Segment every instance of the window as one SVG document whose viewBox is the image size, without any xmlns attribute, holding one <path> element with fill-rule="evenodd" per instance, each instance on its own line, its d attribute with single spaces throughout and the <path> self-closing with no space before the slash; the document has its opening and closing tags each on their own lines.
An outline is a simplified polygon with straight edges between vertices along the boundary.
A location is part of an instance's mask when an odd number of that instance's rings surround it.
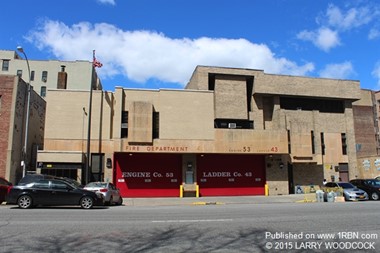
<svg viewBox="0 0 380 253">
<path fill-rule="evenodd" d="M 314 131 L 311 131 L 311 140 L 312 150 L 312 154 L 315 154 L 315 142 L 314 135 Z"/>
<path fill-rule="evenodd" d="M 44 82 L 47 82 L 48 72 L 47 71 L 43 71 L 42 74 L 42 78 L 40 79 Z"/>
<path fill-rule="evenodd" d="M 8 71 L 9 69 L 9 64 L 10 60 L 3 60 L 2 65 L 2 71 Z"/>
<path fill-rule="evenodd" d="M 66 190 L 70 188 L 66 183 L 59 181 L 53 180 L 52 183 L 51 188 L 57 190 Z"/>
<path fill-rule="evenodd" d="M 35 182 L 33 187 L 35 188 L 42 189 L 49 189 L 49 181 L 47 180 L 41 180 L 37 182 Z"/>
<path fill-rule="evenodd" d="M 46 95 L 46 86 L 41 86 L 40 95 L 41 97 L 45 97 Z"/>
<path fill-rule="evenodd" d="M 159 112 L 153 112 L 153 139 L 158 139 L 159 137 Z"/>
<path fill-rule="evenodd" d="M 35 71 L 31 71 L 31 75 L 30 80 L 33 81 L 34 81 L 35 73 Z"/>
<path fill-rule="evenodd" d="M 220 128 L 239 129 L 254 129 L 254 122 L 249 120 L 233 119 L 215 119 L 214 122 L 214 128 Z"/>
<path fill-rule="evenodd" d="M 18 75 L 21 79 L 22 77 L 22 70 L 17 70 L 17 77 Z"/>
<path fill-rule="evenodd" d="M 341 133 L 342 147 L 342 153 L 343 155 L 347 155 L 347 148 L 346 135 L 345 133 Z"/>
<path fill-rule="evenodd" d="M 325 147 L 324 138 L 324 134 L 322 131 L 320 134 L 321 141 L 321 145 L 322 155 L 325 155 Z"/>
<path fill-rule="evenodd" d="M 320 112 L 329 113 L 344 113 L 344 102 L 340 100 L 317 99 L 296 98 L 294 97 L 280 97 L 280 105 L 281 109 L 290 110 L 302 110 L 309 111 L 316 110 Z"/>
<path fill-rule="evenodd" d="M 121 132 L 121 138 L 127 138 L 128 136 L 128 111 L 123 111 L 121 117 L 122 117 Z"/>
</svg>

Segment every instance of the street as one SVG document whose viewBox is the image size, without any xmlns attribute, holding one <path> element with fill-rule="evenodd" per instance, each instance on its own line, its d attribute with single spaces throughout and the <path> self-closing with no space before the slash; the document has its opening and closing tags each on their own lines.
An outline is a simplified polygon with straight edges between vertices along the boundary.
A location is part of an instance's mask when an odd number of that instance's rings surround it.
<svg viewBox="0 0 380 253">
<path fill-rule="evenodd" d="M 328 203 L 277 203 L 255 204 L 201 205 L 157 206 L 123 206 L 97 207 L 91 210 L 83 210 L 78 207 L 43 207 L 25 210 L 12 206 L 0 205 L 0 235 L 1 245 L 0 252 L 347 252 L 347 246 L 350 252 L 380 252 L 379 226 L 380 228 L 379 209 L 380 201 L 368 201 L 364 202 Z M 326 245 L 329 241 L 337 244 Z"/>
</svg>

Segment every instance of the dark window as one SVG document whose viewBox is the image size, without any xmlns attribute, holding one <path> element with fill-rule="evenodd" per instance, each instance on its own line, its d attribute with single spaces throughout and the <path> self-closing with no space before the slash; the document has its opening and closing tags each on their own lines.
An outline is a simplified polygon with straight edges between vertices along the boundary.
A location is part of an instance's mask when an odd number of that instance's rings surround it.
<svg viewBox="0 0 380 253">
<path fill-rule="evenodd" d="M 41 97 L 45 97 L 46 95 L 46 86 L 41 86 L 40 95 Z"/>
<path fill-rule="evenodd" d="M 153 139 L 158 139 L 159 137 L 159 112 L 153 112 Z"/>
<path fill-rule="evenodd" d="M 70 188 L 66 183 L 59 181 L 54 180 L 50 182 L 53 184 L 51 184 L 51 188 L 57 190 L 66 190 Z"/>
<path fill-rule="evenodd" d="M 9 64 L 10 60 L 3 60 L 2 65 L 2 71 L 8 71 L 9 69 Z"/>
<path fill-rule="evenodd" d="M 33 187 L 35 188 L 42 189 L 49 189 L 49 181 L 47 180 L 41 180 L 37 182 L 35 182 Z"/>
<path fill-rule="evenodd" d="M 21 78 L 22 78 L 22 70 L 17 70 L 17 76 Z"/>
<path fill-rule="evenodd" d="M 127 138 L 128 136 L 128 111 L 123 111 L 121 117 L 122 117 L 121 124 L 122 122 L 121 127 L 121 138 Z"/>
<path fill-rule="evenodd" d="M 343 155 L 347 155 L 347 148 L 346 135 L 345 133 L 341 133 L 342 147 L 342 153 Z"/>
<path fill-rule="evenodd" d="M 42 74 L 42 78 L 40 79 L 44 82 L 47 82 L 48 72 L 47 71 L 43 71 Z"/>
<path fill-rule="evenodd" d="M 321 145 L 322 155 L 325 155 L 325 147 L 324 138 L 324 134 L 322 131 L 320 134 L 321 141 Z"/>
<path fill-rule="evenodd" d="M 280 105 L 281 109 L 292 110 L 304 110 L 309 111 L 316 110 L 321 112 L 332 113 L 344 113 L 344 105 L 343 101 L 339 100 L 316 99 L 303 98 L 285 97 L 281 97 L 280 100 Z"/>
<path fill-rule="evenodd" d="M 34 81 L 35 75 L 35 71 L 31 71 L 31 73 L 30 80 L 33 81 Z"/>
<path fill-rule="evenodd" d="M 311 131 L 311 140 L 312 150 L 312 154 L 315 154 L 315 144 L 314 131 Z"/>
<path fill-rule="evenodd" d="M 216 128 L 243 129 L 254 129 L 254 122 L 249 120 L 233 119 L 215 119 L 214 122 L 214 127 Z"/>
</svg>

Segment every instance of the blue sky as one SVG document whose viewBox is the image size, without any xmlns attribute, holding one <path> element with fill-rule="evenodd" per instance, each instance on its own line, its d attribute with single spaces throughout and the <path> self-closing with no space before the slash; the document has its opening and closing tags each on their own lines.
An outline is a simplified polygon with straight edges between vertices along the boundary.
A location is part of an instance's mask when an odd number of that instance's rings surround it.
<svg viewBox="0 0 380 253">
<path fill-rule="evenodd" d="M 71 0 L 57 1 L 35 0 L 19 0 L 17 1 L 3 1 L 1 5 L 2 13 L 0 49 L 15 50 L 18 45 L 23 46 L 29 59 L 38 60 L 58 59 L 63 60 L 92 60 L 92 49 L 96 50 L 97 59 L 103 63 L 103 67 L 96 69 L 106 90 L 113 90 L 115 86 L 139 88 L 183 88 L 197 65 L 260 69 L 268 73 L 359 80 L 362 88 L 380 90 L 380 2 L 367 0 L 308 1 L 302 0 L 114 0 Z"/>
</svg>

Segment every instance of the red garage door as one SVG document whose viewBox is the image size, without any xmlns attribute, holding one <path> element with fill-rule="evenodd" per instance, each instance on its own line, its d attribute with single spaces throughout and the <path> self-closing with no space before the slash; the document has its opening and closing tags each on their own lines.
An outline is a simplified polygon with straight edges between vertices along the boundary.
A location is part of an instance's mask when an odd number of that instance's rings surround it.
<svg viewBox="0 0 380 253">
<path fill-rule="evenodd" d="M 114 157 L 115 165 L 115 176 L 114 181 L 120 190 L 123 197 L 178 197 L 180 184 L 182 183 L 182 177 L 181 168 L 182 160 L 181 155 L 165 154 L 144 154 L 136 153 L 132 154 L 126 153 L 115 153 Z"/>
<path fill-rule="evenodd" d="M 200 196 L 228 196 L 251 195 L 265 195 L 265 161 L 264 156 L 244 155 L 222 155 L 207 154 L 197 156 L 197 179 L 200 189 Z"/>
</svg>

